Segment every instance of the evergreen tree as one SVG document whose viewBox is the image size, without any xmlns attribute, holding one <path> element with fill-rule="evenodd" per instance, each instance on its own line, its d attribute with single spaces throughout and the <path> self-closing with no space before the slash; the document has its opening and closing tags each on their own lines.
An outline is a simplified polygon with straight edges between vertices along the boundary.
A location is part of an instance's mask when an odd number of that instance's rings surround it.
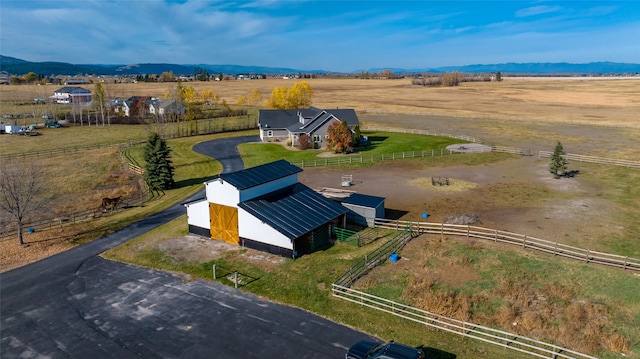
<svg viewBox="0 0 640 359">
<path fill-rule="evenodd" d="M 164 190 L 172 187 L 174 183 L 173 176 L 174 172 L 174 168 L 171 164 L 170 157 L 170 149 L 167 145 L 165 140 L 160 137 L 157 133 L 152 133 L 149 137 L 144 149 L 144 158 L 146 162 L 143 178 L 152 192 L 160 192 L 164 193 Z"/>
<path fill-rule="evenodd" d="M 556 147 L 555 145 L 554 151 L 551 157 L 551 161 L 549 165 L 549 170 L 556 178 L 560 177 L 559 172 L 565 173 L 567 169 L 567 162 L 566 158 L 561 156 L 566 154 L 561 143 L 557 141 Z"/>
<path fill-rule="evenodd" d="M 353 147 L 357 147 L 360 145 L 361 137 L 362 137 L 360 127 L 359 125 L 356 125 L 354 129 L 353 140 Z"/>
</svg>

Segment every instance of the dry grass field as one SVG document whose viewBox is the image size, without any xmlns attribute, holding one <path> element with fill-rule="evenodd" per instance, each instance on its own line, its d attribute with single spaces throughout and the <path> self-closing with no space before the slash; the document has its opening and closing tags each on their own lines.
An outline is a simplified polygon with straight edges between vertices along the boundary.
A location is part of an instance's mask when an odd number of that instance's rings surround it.
<svg viewBox="0 0 640 359">
<path fill-rule="evenodd" d="M 365 128 L 406 128 L 477 137 L 489 143 L 540 150 L 552 150 L 557 140 L 561 141 L 567 152 L 640 161 L 640 79 L 506 79 L 499 83 L 467 83 L 451 88 L 428 88 L 411 85 L 411 80 L 307 79 L 315 93 L 313 105 L 322 108 L 355 108 Z M 590 164 L 570 164 L 570 168 L 582 171 L 577 178 L 557 180 L 548 175 L 546 159 L 513 156 L 486 162 L 481 165 L 424 161 L 395 161 L 367 168 L 348 169 L 355 179 L 354 190 L 386 197 L 387 208 L 405 213 L 401 219 L 421 220 L 421 212 L 429 211 L 430 221 L 441 222 L 448 216 L 469 213 L 478 215 L 486 227 L 502 229 L 587 248 L 637 257 L 639 252 L 640 175 L 638 170 Z M 631 357 L 638 357 L 637 326 L 626 327 L 619 323 L 638 323 L 637 304 L 620 303 L 595 290 L 601 298 L 596 301 L 577 295 L 591 290 L 588 283 L 561 282 L 557 279 L 546 287 L 541 284 L 546 277 L 532 279 L 527 273 L 542 269 L 547 274 L 576 270 L 573 263 L 557 262 L 523 250 L 512 260 L 500 253 L 516 253 L 513 248 L 479 243 L 465 243 L 424 236 L 409 244 L 403 255 L 406 259 L 392 271 L 388 266 L 360 284 L 363 288 L 376 287 L 380 282 L 408 284 L 397 294 L 421 308 L 438 311 L 435 305 L 444 301 L 466 305 L 486 305 L 494 315 L 471 318 L 489 325 L 504 328 L 515 322 L 522 323 L 516 332 L 556 338 L 565 345 L 574 341 L 581 350 L 596 352 L 601 349 L 627 353 Z M 115 150 L 91 151 L 92 161 L 76 156 L 57 156 L 56 161 L 71 161 L 59 166 L 86 166 L 86 177 L 61 172 L 54 164 L 49 169 L 53 183 L 64 188 L 79 187 L 85 190 L 64 191 L 65 204 L 93 203 L 119 179 L 109 175 L 118 167 Z M 210 89 L 232 105 L 238 97 L 259 89 L 267 99 L 274 86 L 292 86 L 294 80 L 267 80 L 187 83 L 197 90 Z M 47 97 L 60 86 L 0 86 L 0 113 L 27 113 L 34 112 L 33 97 Z M 0 135 L 0 152 L 26 152 L 37 147 L 64 147 L 82 142 L 80 138 L 53 137 L 62 129 L 42 129 L 43 136 L 31 138 Z M 519 268 L 517 279 L 502 273 L 494 292 L 480 291 L 476 296 L 466 293 L 463 286 L 478 282 L 484 267 L 490 268 L 497 263 Z M 124 98 L 134 95 L 161 96 L 176 85 L 163 83 L 107 85 L 109 95 Z M 311 187 L 336 186 L 345 169 L 339 168 L 304 169 L 300 181 Z M 27 257 L 13 241 L 0 243 L 0 272 L 24 264 Z M 29 248 L 42 251 L 35 260 L 71 247 L 66 239 L 44 238 Z M 539 324 L 559 322 L 575 323 L 594 322 L 610 335 L 606 337 L 595 331 L 579 337 L 587 329 L 577 326 L 554 327 Z M 76 137 L 90 136 L 98 131 L 103 139 L 117 135 L 116 128 L 77 128 Z M 447 189 L 430 186 L 431 176 L 449 177 L 455 185 Z M 637 278 L 630 274 L 619 283 L 624 290 L 637 287 Z M 437 302 L 430 303 L 423 294 L 435 287 L 446 286 L 447 291 L 435 291 Z M 202 258 L 203 250 L 193 251 L 199 261 L 211 260 L 217 253 Z M 582 266 L 575 280 L 585 280 L 581 273 L 591 270 Z M 604 313 L 615 306 L 626 307 L 620 312 Z M 39 111 L 50 111 L 55 105 L 40 105 Z M 465 250 L 465 256 L 449 256 L 461 248 Z M 624 338 L 611 331 L 610 327 L 621 328 Z M 469 315 L 465 310 L 448 313 L 454 316 Z M 518 295 L 536 300 L 522 304 Z M 562 302 L 564 306 L 546 304 L 553 301 Z M 560 317 L 558 308 L 569 314 Z M 601 337 L 601 344 L 591 339 Z M 519 312 L 504 310 L 515 307 Z M 455 290 L 463 291 L 456 298 Z"/>
<path fill-rule="evenodd" d="M 501 82 L 487 82 L 465 83 L 459 86 L 431 88 L 412 85 L 410 79 L 385 80 L 323 79 L 306 79 L 314 91 L 314 106 L 328 108 L 353 108 L 360 113 L 394 113 L 456 117 L 472 117 L 482 119 L 498 119 L 527 122 L 565 123 L 634 128 L 640 128 L 638 117 L 640 110 L 640 79 L 629 79 L 591 80 L 584 78 L 568 79 L 506 78 Z M 231 105 L 242 95 L 248 95 L 255 89 L 260 90 L 266 99 L 275 87 L 291 85 L 297 80 L 268 79 L 257 80 L 210 82 L 196 82 L 184 84 L 197 90 L 210 89 Z M 54 90 L 60 87 L 56 85 L 34 86 L 0 86 L 1 113 L 11 112 L 15 108 L 9 108 L 11 102 L 32 101 L 34 97 L 45 98 L 53 94 Z M 135 95 L 163 97 L 166 91 L 175 88 L 175 83 L 138 83 L 134 84 L 105 84 L 109 96 L 125 98 Z M 94 84 L 83 87 L 93 90 Z"/>
<path fill-rule="evenodd" d="M 506 78 L 501 82 L 464 83 L 460 86 L 431 88 L 412 85 L 410 79 L 385 80 L 331 79 L 306 79 L 314 90 L 313 105 L 322 108 L 355 108 L 365 127 L 393 127 L 423 129 L 434 131 L 475 136 L 492 143 L 526 148 L 551 150 L 556 141 L 562 141 L 567 152 L 628 159 L 640 159 L 640 83 L 640 79 L 566 78 L 557 79 L 523 78 Z M 59 85 L 31 86 L 0 86 L 0 113 L 18 113 L 55 112 L 55 105 L 32 105 L 34 97 L 47 98 Z M 209 88 L 229 104 L 234 104 L 240 96 L 247 96 L 257 89 L 267 98 L 275 87 L 292 85 L 296 80 L 268 79 L 256 80 L 186 83 L 198 91 Z M 169 90 L 175 88 L 175 83 L 138 83 L 134 84 L 106 84 L 109 96 L 123 98 L 138 95 L 162 97 Z M 93 90 L 93 84 L 84 87 Z"/>
</svg>

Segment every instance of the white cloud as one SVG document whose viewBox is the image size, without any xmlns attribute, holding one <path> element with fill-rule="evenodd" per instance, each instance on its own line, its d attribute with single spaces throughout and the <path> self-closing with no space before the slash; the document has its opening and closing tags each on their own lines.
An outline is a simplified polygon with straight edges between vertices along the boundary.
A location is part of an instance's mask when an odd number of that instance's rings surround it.
<svg viewBox="0 0 640 359">
<path fill-rule="evenodd" d="M 557 6 L 551 6 L 541 5 L 539 6 L 535 6 L 522 9 L 516 11 L 515 16 L 518 17 L 524 17 L 535 16 L 544 14 L 555 13 L 561 11 L 563 7 Z"/>
</svg>

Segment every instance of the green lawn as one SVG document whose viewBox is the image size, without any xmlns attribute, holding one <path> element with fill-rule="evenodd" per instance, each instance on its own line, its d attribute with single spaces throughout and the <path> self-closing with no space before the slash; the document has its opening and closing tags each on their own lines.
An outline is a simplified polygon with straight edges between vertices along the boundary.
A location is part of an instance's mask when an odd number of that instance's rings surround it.
<svg viewBox="0 0 640 359">
<path fill-rule="evenodd" d="M 362 134 L 368 137 L 371 141 L 371 145 L 359 149 L 353 156 L 363 156 L 398 153 L 404 152 L 434 150 L 444 148 L 450 144 L 463 143 L 466 142 L 457 139 L 411 134 L 387 132 L 375 131 L 362 131 Z M 308 150 L 302 151 L 295 149 L 288 149 L 280 143 L 253 143 L 240 145 L 240 152 L 243 157 L 246 167 L 251 167 L 281 159 L 287 160 L 291 162 L 305 161 L 317 159 L 321 153 L 332 152 L 328 150 Z"/>
</svg>

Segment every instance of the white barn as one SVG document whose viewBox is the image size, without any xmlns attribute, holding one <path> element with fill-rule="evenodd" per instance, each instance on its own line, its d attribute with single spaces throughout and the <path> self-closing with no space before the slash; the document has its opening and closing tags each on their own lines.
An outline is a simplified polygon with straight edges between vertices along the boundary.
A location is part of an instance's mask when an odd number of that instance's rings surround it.
<svg viewBox="0 0 640 359">
<path fill-rule="evenodd" d="M 294 258 L 314 251 L 330 240 L 334 227 L 345 227 L 347 209 L 339 204 L 322 196 L 310 188 L 298 182 L 298 174 L 302 169 L 284 160 L 274 162 L 236 172 L 221 175 L 205 183 L 206 198 L 186 204 L 189 230 L 190 232 L 237 245 Z"/>
</svg>

